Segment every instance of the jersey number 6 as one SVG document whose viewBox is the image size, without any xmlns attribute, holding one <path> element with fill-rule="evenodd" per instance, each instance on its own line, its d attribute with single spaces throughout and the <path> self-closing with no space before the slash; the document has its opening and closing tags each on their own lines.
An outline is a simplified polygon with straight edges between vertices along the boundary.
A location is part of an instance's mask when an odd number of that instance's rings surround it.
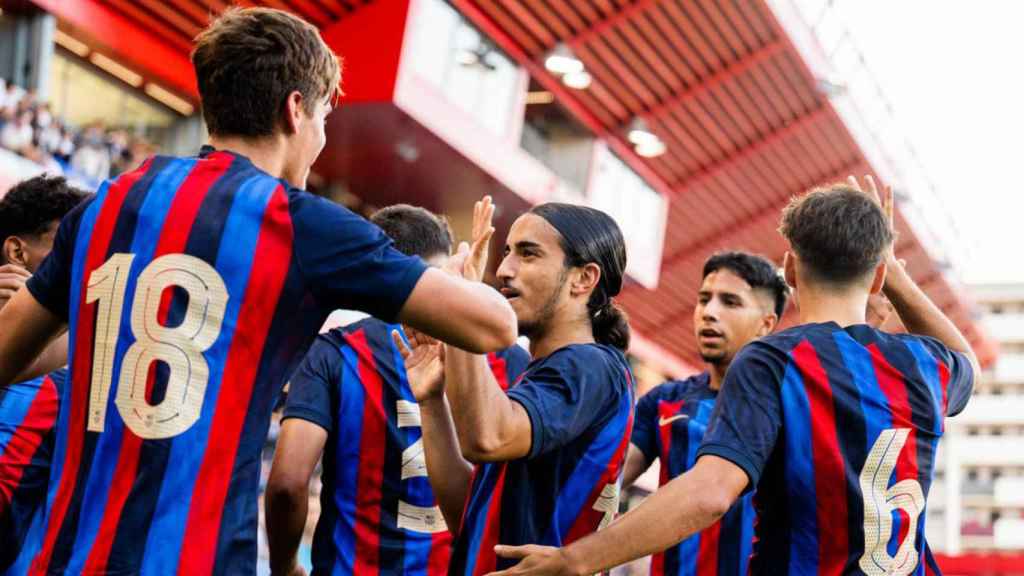
<svg viewBox="0 0 1024 576">
<path fill-rule="evenodd" d="M 907 576 L 916 570 L 919 558 L 915 547 L 918 518 L 924 509 L 925 501 L 921 486 L 916 479 L 906 478 L 888 487 L 890 477 L 908 437 L 910 429 L 885 429 L 875 441 L 862 470 L 859 483 L 864 499 L 864 532 L 865 538 L 864 553 L 858 562 L 862 571 L 869 576 Z M 894 557 L 889 555 L 887 548 L 893 529 L 893 514 L 897 510 L 902 510 L 907 516 L 908 527 L 905 538 L 899 544 Z"/>
<path fill-rule="evenodd" d="M 169 254 L 155 259 L 139 275 L 132 302 L 130 324 L 134 341 L 124 354 L 120 369 L 115 404 L 126 426 L 140 438 L 157 439 L 173 437 L 188 430 L 199 418 L 209 378 L 209 367 L 203 353 L 211 347 L 220 334 L 228 297 L 224 282 L 216 270 L 203 260 L 184 254 Z M 87 430 L 101 433 L 105 426 L 108 399 L 112 383 L 124 304 L 134 254 L 117 253 L 89 275 L 86 303 L 98 302 L 96 319 Z M 174 326 L 166 326 L 160 317 L 161 299 L 165 290 L 176 286 L 187 294 L 188 302 L 182 321 Z M 166 393 L 161 401 L 154 405 L 147 399 L 147 384 L 150 367 L 156 361 L 165 363 L 169 369 Z"/>
</svg>

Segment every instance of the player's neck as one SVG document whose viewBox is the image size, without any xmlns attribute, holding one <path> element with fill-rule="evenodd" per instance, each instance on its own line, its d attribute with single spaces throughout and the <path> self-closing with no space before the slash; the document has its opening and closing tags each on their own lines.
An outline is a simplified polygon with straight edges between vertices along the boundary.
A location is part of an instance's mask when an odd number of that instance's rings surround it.
<svg viewBox="0 0 1024 576">
<path fill-rule="evenodd" d="M 586 344 L 595 342 L 591 325 L 587 319 L 580 321 L 563 321 L 559 319 L 553 319 L 548 324 L 548 328 L 543 333 L 530 338 L 530 348 L 531 356 L 534 360 L 545 357 L 559 349 L 572 344 Z"/>
<path fill-rule="evenodd" d="M 273 137 L 256 139 L 227 136 L 218 136 L 210 135 L 209 140 L 210 145 L 218 150 L 228 151 L 246 157 L 255 166 L 275 178 L 286 178 L 286 154 L 282 143 Z"/>
<path fill-rule="evenodd" d="M 833 322 L 843 327 L 866 323 L 867 294 L 850 291 L 815 290 L 804 287 L 799 290 L 798 299 L 800 322 L 803 324 Z"/>
<path fill-rule="evenodd" d="M 715 391 L 719 390 L 723 381 L 728 368 L 728 364 L 723 365 L 719 364 L 707 364 L 707 371 L 709 375 L 709 388 Z"/>
</svg>

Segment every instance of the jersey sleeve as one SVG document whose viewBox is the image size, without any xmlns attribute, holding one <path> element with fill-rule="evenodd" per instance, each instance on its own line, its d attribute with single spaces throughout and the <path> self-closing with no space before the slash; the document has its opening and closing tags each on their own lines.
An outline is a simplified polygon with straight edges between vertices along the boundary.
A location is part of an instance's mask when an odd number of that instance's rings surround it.
<svg viewBox="0 0 1024 576">
<path fill-rule="evenodd" d="M 517 344 L 513 344 L 512 346 L 489 355 L 488 359 L 496 378 L 500 383 L 504 382 L 506 390 L 516 384 L 516 382 L 525 371 L 531 360 L 529 353 L 522 347 Z"/>
<path fill-rule="evenodd" d="M 702 444 L 696 456 L 714 455 L 730 461 L 744 470 L 750 480 L 747 490 L 753 489 L 757 484 L 764 467 L 773 451 L 782 423 L 781 385 L 787 360 L 785 356 L 770 347 L 759 342 L 753 342 L 745 347 L 730 365 L 723 383 Z"/>
<path fill-rule="evenodd" d="M 617 396 L 612 386 L 616 376 L 601 352 L 584 346 L 560 350 L 551 355 L 543 364 L 526 374 L 520 382 L 508 392 L 509 397 L 523 406 L 531 421 L 532 439 L 530 451 L 527 457 L 531 459 L 568 445 L 612 410 Z"/>
<path fill-rule="evenodd" d="M 650 465 L 660 455 L 657 444 L 658 426 L 658 403 L 660 386 L 652 389 L 639 400 L 636 407 L 632 434 L 630 442 L 638 448 L 644 456 L 646 464 Z"/>
<path fill-rule="evenodd" d="M 58 228 L 51 251 L 27 283 L 26 287 L 35 299 L 47 309 L 65 321 L 68 321 L 71 278 L 75 239 L 83 212 L 93 202 L 93 196 L 80 204 L 63 218 Z"/>
<path fill-rule="evenodd" d="M 341 364 L 342 358 L 336 344 L 327 336 L 320 336 L 316 340 L 291 379 L 282 419 L 297 418 L 316 424 L 329 433 L 334 429 L 333 407 L 337 405 L 336 396 L 340 394 L 339 382 L 342 371 Z"/>
<path fill-rule="evenodd" d="M 940 378 L 946 380 L 945 392 L 947 400 L 946 411 L 946 416 L 954 416 L 960 413 L 966 406 L 973 392 L 974 380 L 973 369 L 969 360 L 965 354 L 952 350 L 934 338 L 922 338 L 924 345 L 939 364 Z"/>
<path fill-rule="evenodd" d="M 310 290 L 319 305 L 328 310 L 342 308 L 362 311 L 389 322 L 394 321 L 419 279 L 427 267 L 420 258 L 404 255 L 393 247 L 390 239 L 375 225 L 337 204 L 304 192 L 294 191 L 290 195 L 290 209 L 294 227 L 296 256 Z"/>
</svg>

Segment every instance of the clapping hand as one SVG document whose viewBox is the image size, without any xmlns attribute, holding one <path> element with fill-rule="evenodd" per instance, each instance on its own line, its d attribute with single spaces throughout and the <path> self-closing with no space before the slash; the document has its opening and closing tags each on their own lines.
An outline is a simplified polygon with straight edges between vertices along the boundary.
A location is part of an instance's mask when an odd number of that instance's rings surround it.
<svg viewBox="0 0 1024 576">
<path fill-rule="evenodd" d="M 408 345 L 402 338 L 400 333 L 396 330 L 392 330 L 392 337 L 401 354 L 404 361 L 408 380 L 414 396 L 418 402 L 438 397 L 444 393 L 444 347 L 442 343 L 412 328 L 404 327 L 408 340 Z"/>
</svg>

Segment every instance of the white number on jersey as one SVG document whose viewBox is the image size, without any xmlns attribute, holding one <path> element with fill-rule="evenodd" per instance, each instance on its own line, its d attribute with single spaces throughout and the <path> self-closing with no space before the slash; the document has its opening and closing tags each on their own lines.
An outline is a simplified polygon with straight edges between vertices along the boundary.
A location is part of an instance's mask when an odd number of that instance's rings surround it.
<svg viewBox="0 0 1024 576">
<path fill-rule="evenodd" d="M 921 486 L 916 479 L 906 478 L 889 487 L 888 482 L 909 434 L 910 429 L 888 429 L 883 431 L 873 445 L 860 476 L 860 485 L 864 501 L 864 530 L 865 538 L 864 553 L 859 562 L 860 568 L 869 576 L 906 576 L 912 574 L 917 567 L 919 558 L 915 547 L 917 522 L 925 506 L 925 500 Z M 895 556 L 888 555 L 887 546 L 893 531 L 892 511 L 902 510 L 906 513 L 909 526 L 906 537 L 899 544 Z"/>
<path fill-rule="evenodd" d="M 421 507 L 399 500 L 397 524 L 399 528 L 424 533 L 434 533 L 446 531 L 447 527 L 439 507 Z M 403 451 L 401 476 L 402 480 L 417 477 L 427 477 L 427 472 L 422 437 Z M 397 419 L 398 427 L 421 427 L 421 422 L 420 410 L 418 404 L 405 400 L 397 400 Z"/>
<path fill-rule="evenodd" d="M 140 274 L 132 303 L 131 326 L 135 341 L 127 350 L 122 362 L 115 403 L 126 426 L 139 437 L 146 439 L 168 438 L 186 432 L 200 416 L 209 377 L 209 368 L 203 353 L 212 346 L 220 334 L 228 297 L 226 286 L 217 271 L 203 260 L 184 254 L 169 254 L 153 260 Z M 113 367 L 129 272 L 134 258 L 133 254 L 114 254 L 109 260 L 89 275 L 86 303 L 98 302 L 87 430 L 97 432 L 104 431 L 107 404 L 113 377 Z M 158 317 L 161 297 L 165 290 L 176 286 L 188 294 L 188 302 L 182 323 L 173 327 L 163 325 Z M 151 364 L 158 360 L 170 367 L 166 393 L 161 402 L 152 406 L 146 398 L 147 377 Z"/>
</svg>

